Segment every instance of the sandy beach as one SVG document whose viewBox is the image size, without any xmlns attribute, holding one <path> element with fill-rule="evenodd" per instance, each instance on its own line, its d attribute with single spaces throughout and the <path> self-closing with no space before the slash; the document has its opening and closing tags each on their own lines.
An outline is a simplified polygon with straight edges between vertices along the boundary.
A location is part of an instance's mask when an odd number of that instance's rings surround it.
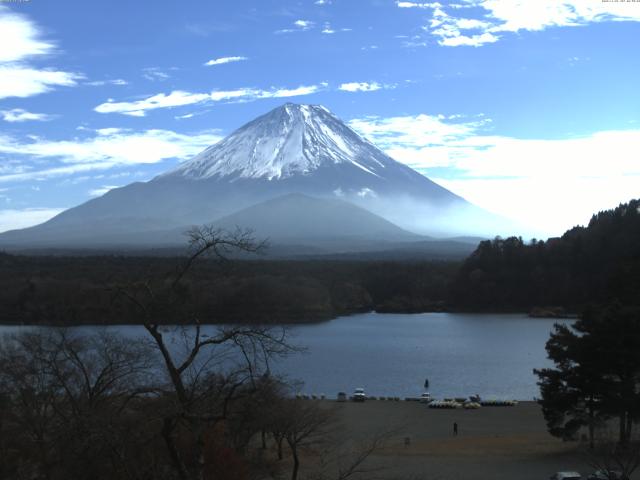
<svg viewBox="0 0 640 480">
<path fill-rule="evenodd" d="M 371 401 L 360 403 L 326 401 L 330 408 L 335 408 L 341 425 L 340 430 L 345 437 L 358 442 L 384 431 L 392 431 L 384 448 L 371 457 L 369 466 L 384 467 L 370 478 L 463 480 L 480 479 L 548 479 L 555 471 L 576 470 L 585 477 L 594 470 L 586 463 L 585 446 L 577 442 L 563 442 L 549 435 L 539 406 L 533 402 L 522 402 L 514 407 L 483 407 L 477 410 L 456 409 L 452 410 L 431 409 L 417 402 Z M 453 422 L 458 423 L 458 436 L 453 435 Z M 409 446 L 404 443 L 409 437 Z"/>
</svg>

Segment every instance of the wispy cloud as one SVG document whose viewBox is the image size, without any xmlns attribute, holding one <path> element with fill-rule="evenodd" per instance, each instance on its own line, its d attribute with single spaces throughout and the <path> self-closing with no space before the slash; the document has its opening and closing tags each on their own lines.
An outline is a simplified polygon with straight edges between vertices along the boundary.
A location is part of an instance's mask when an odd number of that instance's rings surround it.
<svg viewBox="0 0 640 480">
<path fill-rule="evenodd" d="M 307 20 L 296 20 L 294 23 L 295 26 L 302 29 L 308 29 L 314 26 L 314 22 Z"/>
<path fill-rule="evenodd" d="M 121 187 L 119 186 L 103 186 L 101 187 L 89 190 L 88 194 L 92 197 L 98 197 L 103 195 L 114 189 L 119 188 Z"/>
<path fill-rule="evenodd" d="M 292 28 L 288 28 L 275 31 L 276 34 L 292 33 L 297 32 L 306 31 L 311 29 L 315 26 L 315 22 L 308 20 L 298 19 L 292 23 Z"/>
<path fill-rule="evenodd" d="M 28 62 L 30 58 L 55 53 L 55 43 L 42 39 L 42 35 L 36 24 L 23 15 L 15 13 L 5 6 L 0 6 L 0 71 L 0 98 L 15 97 L 28 97 L 46 92 L 58 86 L 77 86 L 77 81 L 83 78 L 81 74 L 50 69 L 41 69 L 30 66 Z"/>
<path fill-rule="evenodd" d="M 248 58 L 243 56 L 232 56 L 228 57 L 223 57 L 207 61 L 204 65 L 209 66 L 213 66 L 225 64 L 229 63 L 245 61 L 249 59 Z"/>
<path fill-rule="evenodd" d="M 129 84 L 130 83 L 123 79 L 111 79 L 107 80 L 102 80 L 88 81 L 83 83 L 84 85 L 93 86 L 103 86 L 107 85 L 124 86 Z"/>
<path fill-rule="evenodd" d="M 624 2 L 608 2 L 576 0 L 537 0 L 533 3 L 522 0 L 466 0 L 461 4 L 421 3 L 397 0 L 396 5 L 400 8 L 432 9 L 433 13 L 429 24 L 424 27 L 425 31 L 436 38 L 438 43 L 443 46 L 472 46 L 477 47 L 496 42 L 506 34 L 524 31 L 538 31 L 553 27 L 573 27 L 608 21 L 640 21 L 640 8 L 631 8 Z M 460 14 L 468 10 L 480 10 L 482 14 L 478 17 L 465 16 Z"/>
<path fill-rule="evenodd" d="M 4 232 L 9 230 L 26 228 L 32 226 L 42 223 L 52 218 L 63 211 L 63 208 L 30 208 L 26 209 L 8 209 L 0 210 L 0 232 Z"/>
<path fill-rule="evenodd" d="M 62 71 L 48 70 L 41 70 L 18 64 L 0 64 L 0 98 L 15 97 L 27 97 L 47 92 L 58 86 L 64 86 L 69 87 L 77 85 L 77 81 L 83 78 L 81 75 Z"/>
<path fill-rule="evenodd" d="M 572 226 L 576 218 L 586 222 L 593 212 L 616 204 L 637 196 L 637 186 L 640 175 L 640 130 L 599 131 L 589 135 L 562 139 L 529 139 L 492 135 L 490 129 L 491 122 L 483 116 L 469 117 L 457 115 L 422 115 L 386 118 L 372 117 L 351 120 L 350 126 L 384 149 L 390 156 L 426 174 L 439 183 L 480 206 L 508 217 L 524 219 L 540 232 L 556 235 Z"/>
<path fill-rule="evenodd" d="M 339 86 L 339 90 L 350 92 L 370 92 L 379 90 L 384 89 L 390 89 L 395 87 L 390 85 L 381 84 L 377 82 L 350 82 L 348 83 L 344 83 Z"/>
<path fill-rule="evenodd" d="M 353 30 L 350 28 L 341 28 L 337 29 L 331 26 L 330 22 L 325 22 L 323 27 L 321 31 L 321 33 L 326 34 L 334 34 L 338 32 L 349 32 Z"/>
<path fill-rule="evenodd" d="M 325 23 L 325 24 L 321 32 L 321 33 L 326 34 L 332 34 L 336 33 L 336 30 L 332 28 L 330 24 L 329 23 Z"/>
<path fill-rule="evenodd" d="M 399 8 L 419 8 L 423 9 L 432 8 L 437 8 L 441 6 L 441 4 L 436 2 L 430 3 L 421 3 L 405 1 L 397 1 L 396 4 Z"/>
<path fill-rule="evenodd" d="M 142 164 L 153 164 L 169 159 L 183 160 L 190 158 L 222 138 L 217 132 L 202 132 L 189 135 L 158 129 L 139 131 L 115 128 L 98 129 L 90 136 L 68 140 L 48 140 L 39 138 L 22 140 L 7 136 L 0 136 L 0 154 L 10 155 L 12 162 L 0 169 L 0 182 L 29 181 L 73 174 L 95 170 L 107 170 L 115 167 Z"/>
<path fill-rule="evenodd" d="M 147 67 L 142 70 L 142 76 L 146 79 L 150 81 L 164 81 L 170 78 L 170 75 L 163 70 L 157 67 Z"/>
<path fill-rule="evenodd" d="M 131 102 L 120 102 L 108 101 L 97 106 L 94 110 L 99 113 L 119 113 L 131 116 L 144 116 L 146 111 L 161 108 L 167 108 L 195 104 L 211 99 L 211 95 L 202 93 L 192 93 L 178 90 L 167 94 L 158 94 L 145 99 Z"/>
<path fill-rule="evenodd" d="M 183 91 L 174 91 L 168 94 L 161 93 L 144 99 L 130 102 L 122 102 L 108 101 L 97 106 L 94 110 L 100 113 L 118 113 L 133 116 L 144 116 L 148 110 L 163 108 L 169 108 L 187 105 L 226 101 L 251 101 L 272 98 L 282 98 L 307 95 L 315 93 L 327 87 L 327 84 L 322 83 L 317 85 L 305 86 L 300 86 L 296 88 L 282 88 L 267 90 L 252 88 L 245 88 L 223 91 L 213 91 L 209 93 L 195 93 Z"/>
<path fill-rule="evenodd" d="M 48 121 L 54 119 L 56 116 L 47 114 L 39 113 L 35 113 L 29 112 L 23 109 L 16 108 L 11 110 L 1 110 L 0 113 L 4 121 L 14 123 L 18 122 L 33 121 Z"/>
<path fill-rule="evenodd" d="M 374 117 L 368 117 L 351 120 L 349 125 L 364 136 L 383 149 L 392 157 L 418 170 L 425 171 L 429 168 L 455 166 L 457 159 L 467 151 L 466 141 L 470 138 L 478 136 L 481 129 L 491 123 L 482 116 L 463 121 L 459 118 L 453 118 L 442 115 L 421 115 L 390 117 L 386 118 Z"/>
</svg>

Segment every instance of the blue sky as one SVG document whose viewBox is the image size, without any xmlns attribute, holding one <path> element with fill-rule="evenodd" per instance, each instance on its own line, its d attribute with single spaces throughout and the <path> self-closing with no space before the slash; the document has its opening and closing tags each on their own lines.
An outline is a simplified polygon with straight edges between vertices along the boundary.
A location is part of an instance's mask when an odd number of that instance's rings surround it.
<svg viewBox="0 0 640 480">
<path fill-rule="evenodd" d="M 592 213 L 640 195 L 640 2 L 589 0 L 458 0 L 438 3 L 385 0 L 222 1 L 165 2 L 7 1 L 0 1 L 0 231 L 35 224 L 119 185 L 147 180 L 185 160 L 253 118 L 285 102 L 323 104 L 388 153 L 483 208 L 518 220 L 539 236 L 556 235 L 573 226 L 587 221 Z"/>
</svg>

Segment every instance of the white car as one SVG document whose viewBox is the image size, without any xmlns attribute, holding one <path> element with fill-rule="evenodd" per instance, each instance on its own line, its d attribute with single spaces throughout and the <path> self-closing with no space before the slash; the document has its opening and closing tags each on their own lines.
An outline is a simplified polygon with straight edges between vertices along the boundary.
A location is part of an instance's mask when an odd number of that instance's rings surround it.
<svg viewBox="0 0 640 480">
<path fill-rule="evenodd" d="M 430 394 L 431 393 L 426 392 L 424 393 L 422 393 L 420 397 L 420 402 L 423 403 L 429 403 L 433 400 Z"/>
<path fill-rule="evenodd" d="M 550 477 L 550 480 L 581 480 L 582 476 L 578 472 L 572 471 L 566 471 L 562 472 L 558 472 Z"/>
<path fill-rule="evenodd" d="M 363 388 L 356 388 L 353 394 L 352 399 L 353 401 L 358 402 L 364 402 L 367 398 Z"/>
</svg>

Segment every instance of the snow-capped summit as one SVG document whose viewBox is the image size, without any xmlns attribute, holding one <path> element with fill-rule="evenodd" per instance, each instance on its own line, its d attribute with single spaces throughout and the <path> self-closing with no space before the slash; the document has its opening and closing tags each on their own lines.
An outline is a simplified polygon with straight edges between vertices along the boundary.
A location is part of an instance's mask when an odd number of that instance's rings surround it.
<svg viewBox="0 0 640 480">
<path fill-rule="evenodd" d="M 218 143 L 210 147 L 165 176 L 178 175 L 193 179 L 202 179 L 220 176 L 231 176 L 245 178 L 283 179 L 297 174 L 309 174 L 324 164 L 345 164 L 354 166 L 370 175 L 383 176 L 386 166 L 397 163 L 370 143 L 366 141 L 323 106 L 287 103 L 248 123 Z"/>
</svg>

